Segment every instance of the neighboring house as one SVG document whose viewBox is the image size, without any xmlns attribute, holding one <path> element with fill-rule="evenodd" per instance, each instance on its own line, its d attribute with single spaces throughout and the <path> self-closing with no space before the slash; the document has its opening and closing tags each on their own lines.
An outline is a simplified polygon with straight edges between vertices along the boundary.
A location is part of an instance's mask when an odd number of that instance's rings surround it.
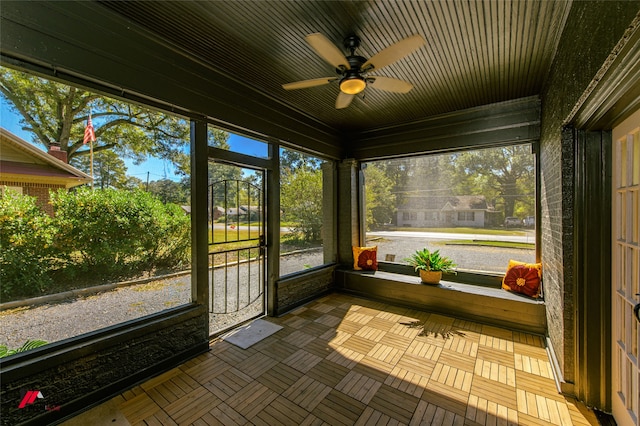
<svg viewBox="0 0 640 426">
<path fill-rule="evenodd" d="M 53 215 L 53 209 L 49 202 L 49 191 L 62 188 L 67 189 L 91 182 L 91 177 L 67 163 L 67 152 L 52 148 L 48 153 L 41 150 L 3 128 L 0 128 L 0 186 L 2 190 L 6 187 L 25 195 L 36 197 L 38 205 L 49 214 Z"/>
<path fill-rule="evenodd" d="M 215 206 L 210 213 L 210 219 L 215 221 L 216 220 L 223 216 L 224 216 L 225 212 L 224 208 L 223 208 L 219 206 Z"/>
<path fill-rule="evenodd" d="M 405 227 L 450 227 L 454 226 L 483 227 L 487 224 L 487 217 L 493 210 L 487 203 L 484 196 L 434 196 L 430 197 L 409 197 L 397 210 L 397 225 Z"/>
<path fill-rule="evenodd" d="M 226 213 L 228 220 L 258 220 L 261 211 L 260 207 L 256 206 L 241 205 L 237 208 L 228 208 Z"/>
<path fill-rule="evenodd" d="M 244 213 L 245 217 L 252 221 L 255 220 L 259 220 L 261 212 L 261 207 L 254 205 L 241 205 L 240 210 Z"/>
</svg>

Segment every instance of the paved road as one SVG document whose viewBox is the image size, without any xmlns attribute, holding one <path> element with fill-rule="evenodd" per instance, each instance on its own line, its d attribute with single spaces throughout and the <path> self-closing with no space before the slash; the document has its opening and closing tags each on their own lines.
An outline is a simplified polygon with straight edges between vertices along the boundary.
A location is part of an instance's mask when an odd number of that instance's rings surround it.
<svg viewBox="0 0 640 426">
<path fill-rule="evenodd" d="M 524 235 L 496 235 L 465 233 L 450 233 L 430 232 L 408 231 L 380 231 L 368 232 L 366 235 L 376 237 L 401 238 L 418 238 L 430 240 L 483 240 L 528 243 L 535 243 L 535 231 L 527 230 Z"/>
</svg>

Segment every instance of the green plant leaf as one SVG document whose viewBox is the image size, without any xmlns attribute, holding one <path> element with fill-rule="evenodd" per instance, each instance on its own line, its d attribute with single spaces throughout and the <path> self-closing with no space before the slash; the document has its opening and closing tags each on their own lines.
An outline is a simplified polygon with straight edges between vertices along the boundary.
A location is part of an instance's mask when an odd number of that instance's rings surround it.
<svg viewBox="0 0 640 426">
<path fill-rule="evenodd" d="M 456 265 L 453 260 L 445 256 L 441 256 L 439 250 L 431 252 L 426 248 L 418 250 L 408 258 L 404 259 L 417 271 L 419 270 L 432 271 L 440 271 L 448 273 L 455 273 L 454 269 Z"/>
<path fill-rule="evenodd" d="M 25 352 L 48 344 L 48 342 L 41 340 L 35 339 L 37 340 L 27 340 L 21 347 L 14 349 L 10 349 L 5 345 L 0 345 L 0 358 L 2 358 L 19 353 Z"/>
</svg>

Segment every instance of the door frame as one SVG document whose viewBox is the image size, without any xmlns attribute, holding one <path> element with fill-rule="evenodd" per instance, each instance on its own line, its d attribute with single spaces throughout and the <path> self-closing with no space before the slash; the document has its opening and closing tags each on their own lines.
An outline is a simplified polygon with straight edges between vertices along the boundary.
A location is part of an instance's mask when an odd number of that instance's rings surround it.
<svg viewBox="0 0 640 426">
<path fill-rule="evenodd" d="M 205 170 L 210 159 L 245 168 L 260 170 L 264 171 L 264 194 L 266 253 L 266 269 L 265 273 L 266 285 L 266 311 L 269 316 L 275 315 L 277 304 L 276 283 L 280 275 L 280 267 L 279 263 L 280 251 L 279 237 L 280 233 L 280 203 L 279 144 L 271 142 L 265 142 L 268 146 L 268 158 L 257 157 L 209 146 L 206 146 Z M 206 185 L 207 181 L 205 177 L 205 192 L 204 196 L 206 201 Z M 207 298 L 204 303 L 208 303 L 208 281 L 207 284 Z"/>
<path fill-rule="evenodd" d="M 636 20 L 630 26 L 606 59 L 567 118 L 563 122 L 566 131 L 575 133 L 562 136 L 576 139 L 576 133 L 582 133 L 583 137 L 590 137 L 599 132 L 603 142 L 611 141 L 611 130 L 640 108 L 640 22 Z M 611 311 L 611 277 L 609 273 L 604 281 L 601 274 L 597 284 L 586 275 L 587 280 L 581 282 L 573 276 L 574 293 L 581 291 L 583 298 L 576 294 L 575 306 L 570 309 L 575 318 L 573 325 L 574 353 L 571 359 L 565 359 L 572 367 L 575 383 L 561 387 L 567 392 L 576 395 L 591 405 L 609 413 L 611 409 L 612 386 L 611 375 L 611 347 L 612 313 L 606 315 L 604 311 Z M 585 305 L 579 307 L 578 302 L 582 301 L 595 306 L 589 296 L 593 291 L 606 296 L 606 307 L 598 308 L 602 324 L 593 324 L 589 311 L 585 312 Z M 611 258 L 611 235 L 607 241 L 601 241 L 603 247 L 608 253 L 609 262 Z M 603 164 L 610 170 L 614 165 L 611 157 L 603 159 Z M 599 205 L 606 203 L 611 214 L 611 195 L 605 200 L 596 201 Z M 605 232 L 611 233 L 611 219 L 606 229 L 593 230 L 602 235 Z M 580 217 L 573 217 L 573 226 L 580 225 Z M 600 372 L 583 378 L 581 372 Z M 612 188 L 611 175 L 603 177 L 609 180 L 609 192 Z M 573 155 L 574 161 L 579 161 L 574 150 L 566 154 Z M 590 290 L 579 287 L 585 282 L 590 285 Z M 579 265 L 574 253 L 574 268 Z"/>
</svg>

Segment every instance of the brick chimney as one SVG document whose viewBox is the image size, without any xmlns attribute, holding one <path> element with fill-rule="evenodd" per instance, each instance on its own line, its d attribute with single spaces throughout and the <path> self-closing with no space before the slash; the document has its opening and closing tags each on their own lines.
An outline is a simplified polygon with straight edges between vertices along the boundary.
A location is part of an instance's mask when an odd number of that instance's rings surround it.
<svg viewBox="0 0 640 426">
<path fill-rule="evenodd" d="M 67 152 L 60 149 L 60 145 L 56 143 L 51 143 L 49 149 L 48 154 L 64 162 L 64 163 L 68 163 L 67 154 Z"/>
</svg>

